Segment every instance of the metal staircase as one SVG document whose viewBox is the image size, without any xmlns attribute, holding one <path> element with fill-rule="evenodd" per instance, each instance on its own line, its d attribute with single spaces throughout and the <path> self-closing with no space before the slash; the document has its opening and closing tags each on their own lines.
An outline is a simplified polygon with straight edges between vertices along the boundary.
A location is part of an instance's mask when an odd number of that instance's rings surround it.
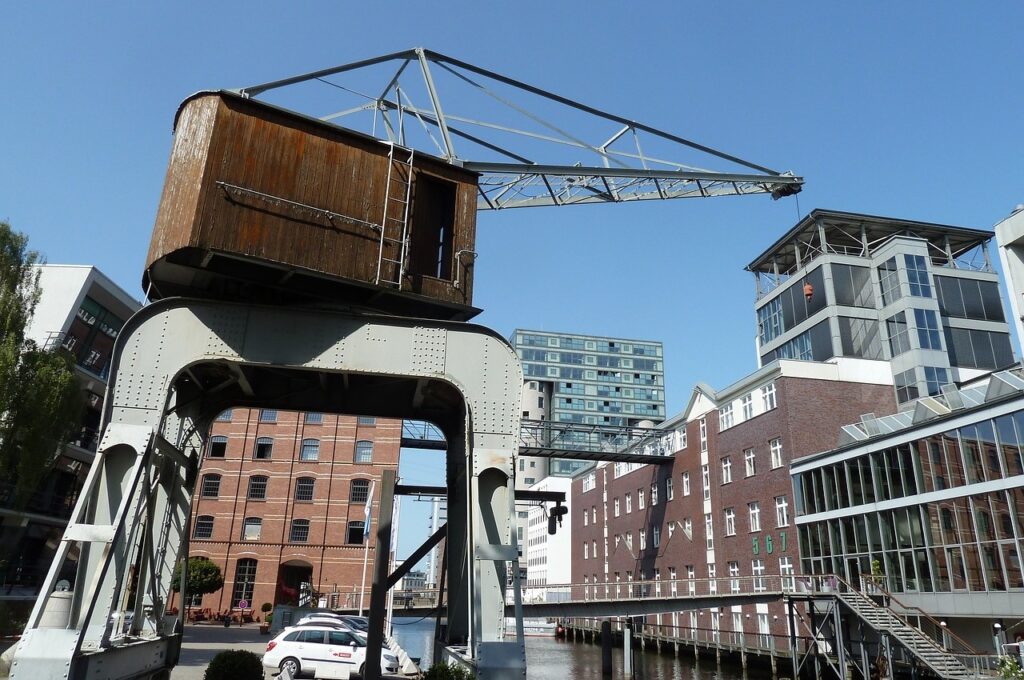
<svg viewBox="0 0 1024 680">
<path fill-rule="evenodd" d="M 402 279 L 404 275 L 408 249 L 408 222 L 412 183 L 414 150 L 392 143 L 388 155 L 388 170 L 383 213 L 380 228 L 380 238 L 376 279 L 377 284 L 401 289 Z"/>
<path fill-rule="evenodd" d="M 837 593 L 839 600 L 853 613 L 880 634 L 887 634 L 942 679 L 963 680 L 985 677 L 970 669 L 954 654 L 942 648 L 928 635 L 899 616 L 889 608 L 877 605 L 868 595 L 851 588 Z"/>
</svg>

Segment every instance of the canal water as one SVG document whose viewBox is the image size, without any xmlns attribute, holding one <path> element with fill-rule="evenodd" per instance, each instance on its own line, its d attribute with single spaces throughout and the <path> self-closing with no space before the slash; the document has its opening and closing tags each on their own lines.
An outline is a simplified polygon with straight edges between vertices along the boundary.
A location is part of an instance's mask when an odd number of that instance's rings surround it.
<svg viewBox="0 0 1024 680">
<path fill-rule="evenodd" d="M 529 637 L 526 644 L 527 666 L 527 680 L 602 680 L 600 645 L 587 642 L 574 642 L 544 637 Z M 740 666 L 724 663 L 719 668 L 713 659 L 702 658 L 698 663 L 693 659 L 692 652 L 677 659 L 670 653 L 661 654 L 653 650 L 637 651 L 635 656 L 636 678 L 643 680 L 749 680 L 760 677 L 770 677 L 770 670 L 752 667 L 744 677 Z M 394 637 L 410 656 L 421 658 L 421 669 L 425 670 L 430 666 L 431 644 L 434 627 L 433 619 L 417 619 L 395 618 L 393 629 Z M 622 648 L 613 650 L 614 680 L 624 680 Z"/>
</svg>

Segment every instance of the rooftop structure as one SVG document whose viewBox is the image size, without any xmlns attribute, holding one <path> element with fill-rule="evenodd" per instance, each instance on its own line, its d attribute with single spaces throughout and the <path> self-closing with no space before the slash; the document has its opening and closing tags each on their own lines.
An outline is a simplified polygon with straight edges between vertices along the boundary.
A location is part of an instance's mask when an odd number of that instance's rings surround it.
<svg viewBox="0 0 1024 680">
<path fill-rule="evenodd" d="M 989 231 L 818 209 L 812 212 L 747 266 L 757 282 L 757 350 L 762 365 L 779 358 L 821 361 L 840 356 L 889 361 L 899 402 L 905 403 L 922 396 L 937 395 L 944 384 L 965 380 L 1013 363 L 1009 334 L 1000 298 L 998 275 L 991 266 L 987 245 L 994 234 Z"/>
</svg>

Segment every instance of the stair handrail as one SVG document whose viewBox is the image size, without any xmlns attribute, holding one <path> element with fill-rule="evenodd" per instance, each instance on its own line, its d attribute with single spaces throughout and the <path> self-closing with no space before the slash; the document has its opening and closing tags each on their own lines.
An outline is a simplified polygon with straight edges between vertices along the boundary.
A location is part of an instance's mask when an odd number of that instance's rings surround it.
<svg viewBox="0 0 1024 680">
<path fill-rule="evenodd" d="M 945 649 L 945 639 L 941 646 L 926 633 L 917 626 L 910 622 L 908 614 L 904 614 L 887 605 L 882 606 L 907 625 L 921 631 L 927 638 L 948 653 L 960 655 L 985 656 L 985 654 L 979 651 L 937 619 L 920 607 L 907 605 L 894 596 L 882 583 L 882 578 L 868 577 L 861 576 L 861 582 L 862 586 L 861 595 L 870 591 L 862 587 L 867 583 L 866 578 L 870 578 L 871 589 L 880 593 L 891 603 L 895 603 L 907 612 L 914 612 L 914 616 L 922 617 L 933 623 L 937 630 L 942 630 L 951 642 L 957 642 L 962 650 Z"/>
</svg>

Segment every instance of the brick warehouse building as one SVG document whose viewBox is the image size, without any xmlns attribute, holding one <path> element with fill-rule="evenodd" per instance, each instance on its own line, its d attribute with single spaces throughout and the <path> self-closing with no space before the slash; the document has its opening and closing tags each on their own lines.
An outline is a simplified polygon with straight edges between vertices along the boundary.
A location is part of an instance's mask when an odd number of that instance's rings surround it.
<svg viewBox="0 0 1024 680">
<path fill-rule="evenodd" d="M 836 446 L 840 428 L 868 411 L 891 413 L 897 408 L 887 363 L 841 358 L 825 364 L 779 360 L 719 392 L 699 384 L 684 412 L 660 426 L 666 430 L 665 444 L 676 451 L 672 463 L 663 465 L 605 464 L 574 479 L 571 496 L 573 582 L 596 596 L 618 592 L 625 598 L 630 581 L 660 581 L 663 594 L 686 594 L 690 581 L 715 578 L 719 593 L 728 593 L 732 585 L 729 577 L 784 576 L 801 573 L 789 464 L 792 459 Z M 718 630 L 724 643 L 728 633 L 789 637 L 783 603 L 773 603 L 649 616 L 648 623 L 675 627 L 663 633 L 684 638 L 696 635 L 691 629 Z"/>
<path fill-rule="evenodd" d="M 237 409 L 225 412 L 215 421 L 200 470 L 193 501 L 190 556 L 207 557 L 220 566 L 226 585 L 219 591 L 194 600 L 192 606 L 220 612 L 245 602 L 258 613 L 261 604 L 316 604 L 316 594 L 327 598 L 328 606 L 359 606 L 364 554 L 364 512 L 368 494 L 373 492 L 366 599 L 368 603 L 382 470 L 398 468 L 402 421 L 337 415 Z"/>
</svg>

